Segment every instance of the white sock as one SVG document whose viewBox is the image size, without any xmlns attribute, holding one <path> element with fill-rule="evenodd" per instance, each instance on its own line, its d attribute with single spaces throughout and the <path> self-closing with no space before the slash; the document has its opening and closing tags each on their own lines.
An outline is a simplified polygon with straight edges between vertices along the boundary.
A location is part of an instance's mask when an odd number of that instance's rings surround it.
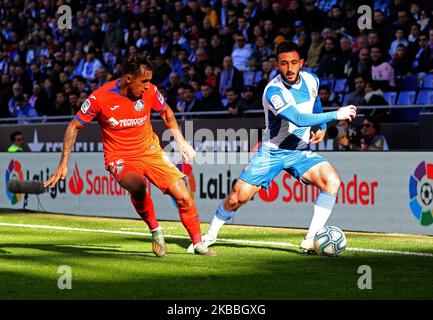
<svg viewBox="0 0 433 320">
<path fill-rule="evenodd" d="M 161 225 L 160 225 L 156 228 L 149 231 L 153 232 L 157 231 L 162 230 L 162 229 Z"/>
<path fill-rule="evenodd" d="M 221 228 L 222 228 L 226 221 L 219 218 L 215 215 L 214 215 L 208 229 L 207 234 L 211 237 L 215 239 L 216 239 Z"/>
<path fill-rule="evenodd" d="M 314 214 L 309 228 L 306 236 L 305 239 L 311 239 L 314 237 L 318 230 L 325 226 L 326 223 L 331 214 L 332 210 L 333 209 L 327 209 L 317 205 L 314 205 Z"/>
</svg>

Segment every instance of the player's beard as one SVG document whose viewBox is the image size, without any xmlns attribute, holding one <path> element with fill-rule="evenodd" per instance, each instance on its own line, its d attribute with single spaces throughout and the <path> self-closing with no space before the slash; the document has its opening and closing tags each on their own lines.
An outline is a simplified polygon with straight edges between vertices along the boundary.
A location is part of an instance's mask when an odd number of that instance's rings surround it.
<svg viewBox="0 0 433 320">
<path fill-rule="evenodd" d="M 300 78 L 300 73 L 298 72 L 294 81 L 290 81 L 289 82 L 288 77 L 287 75 L 283 75 L 284 81 L 291 86 L 299 82 Z"/>
</svg>

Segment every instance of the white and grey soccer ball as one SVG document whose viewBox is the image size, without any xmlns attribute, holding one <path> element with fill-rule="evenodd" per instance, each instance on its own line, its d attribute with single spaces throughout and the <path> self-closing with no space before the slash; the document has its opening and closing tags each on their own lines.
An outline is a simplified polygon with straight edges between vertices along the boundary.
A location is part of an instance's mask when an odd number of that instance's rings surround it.
<svg viewBox="0 0 433 320">
<path fill-rule="evenodd" d="M 318 255 L 333 257 L 339 256 L 345 251 L 346 247 L 346 239 L 345 235 L 341 229 L 337 227 L 333 226 L 325 226 L 316 233 L 314 240 L 314 249 Z"/>
<path fill-rule="evenodd" d="M 420 194 L 421 198 L 421 199 L 424 204 L 424 205 L 429 206 L 433 201 L 433 189 L 431 185 L 427 183 L 426 183 L 421 186 Z"/>
</svg>

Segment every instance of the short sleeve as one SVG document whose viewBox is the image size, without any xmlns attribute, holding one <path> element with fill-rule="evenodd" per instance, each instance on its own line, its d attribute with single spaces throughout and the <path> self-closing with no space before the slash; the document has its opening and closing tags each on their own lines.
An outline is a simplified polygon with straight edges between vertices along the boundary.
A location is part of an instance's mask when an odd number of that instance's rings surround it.
<svg viewBox="0 0 433 320">
<path fill-rule="evenodd" d="M 90 122 L 96 117 L 97 117 L 100 112 L 100 108 L 99 104 L 95 95 L 91 94 L 83 103 L 81 106 L 80 110 L 76 113 L 75 117 L 80 123 L 85 124 L 89 123 Z"/>
<path fill-rule="evenodd" d="M 289 102 L 285 99 L 283 94 L 281 88 L 280 88 L 276 86 L 272 86 L 268 87 L 265 93 L 265 98 L 266 100 L 273 109 L 278 113 L 282 112 L 284 110 L 290 106 Z"/>
<path fill-rule="evenodd" d="M 153 110 L 159 112 L 163 111 L 166 105 L 166 102 L 163 96 L 157 88 L 155 86 L 155 96 L 152 107 Z"/>
</svg>

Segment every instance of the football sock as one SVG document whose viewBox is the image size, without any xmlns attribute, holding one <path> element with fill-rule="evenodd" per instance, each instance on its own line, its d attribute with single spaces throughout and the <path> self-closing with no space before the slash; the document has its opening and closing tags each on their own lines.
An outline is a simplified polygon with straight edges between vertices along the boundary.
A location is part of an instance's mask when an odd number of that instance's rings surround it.
<svg viewBox="0 0 433 320">
<path fill-rule="evenodd" d="M 236 211 L 229 211 L 224 209 L 224 201 L 222 201 L 218 207 L 213 217 L 208 230 L 207 233 L 211 237 L 216 239 L 218 235 L 219 231 L 225 223 L 227 221 L 231 219 L 235 215 Z"/>
<path fill-rule="evenodd" d="M 314 212 L 312 220 L 305 239 L 312 239 L 315 235 L 319 229 L 320 229 L 324 226 L 331 214 L 334 205 L 336 200 L 336 196 L 326 192 L 320 191 L 315 203 L 314 208 Z"/>
<path fill-rule="evenodd" d="M 178 210 L 180 218 L 192 241 L 194 245 L 202 241 L 201 237 L 200 222 L 200 218 L 197 212 L 197 209 L 195 205 L 188 207 L 179 207 Z"/>
<path fill-rule="evenodd" d="M 146 195 L 145 199 L 143 200 L 135 200 L 135 199 L 131 197 L 131 201 L 136 211 L 140 216 L 144 222 L 148 225 L 150 231 L 154 231 L 158 229 L 159 225 L 155 215 L 154 207 L 152 199 L 150 195 Z"/>
</svg>

